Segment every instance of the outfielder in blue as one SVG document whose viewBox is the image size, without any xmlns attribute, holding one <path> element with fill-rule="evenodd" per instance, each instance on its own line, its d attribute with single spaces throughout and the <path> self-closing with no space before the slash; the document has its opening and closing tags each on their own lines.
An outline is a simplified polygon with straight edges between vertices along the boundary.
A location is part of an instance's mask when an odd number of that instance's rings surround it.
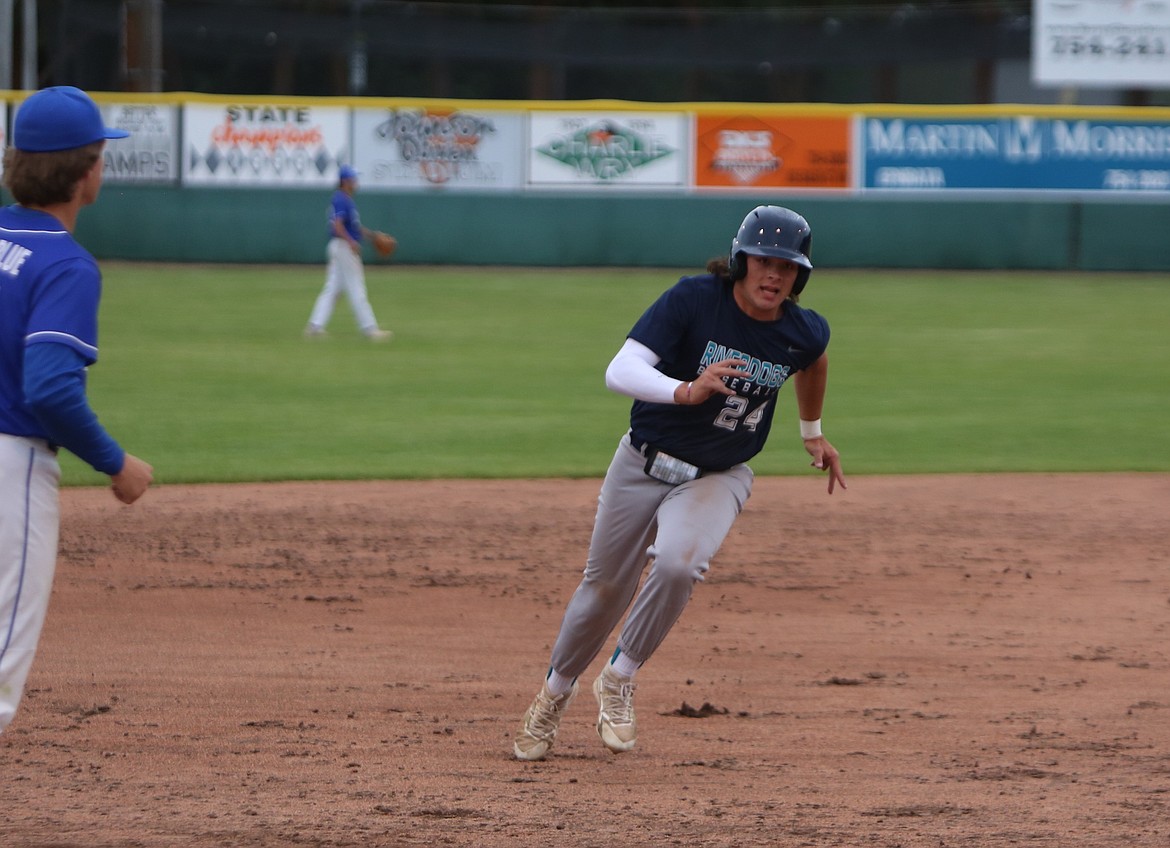
<svg viewBox="0 0 1170 848">
<path fill-rule="evenodd" d="M 0 732 L 11 722 L 19 705 L 47 611 L 56 562 L 59 522 L 57 449 L 62 446 L 111 478 L 113 495 L 128 505 L 138 499 L 152 482 L 152 466 L 123 450 L 100 424 L 86 397 L 86 369 L 98 360 L 97 320 L 102 278 L 95 259 L 71 237 L 81 208 L 97 200 L 102 181 L 102 151 L 107 139 L 125 137 L 127 132 L 105 128 L 97 105 L 81 90 L 63 85 L 34 93 L 18 107 L 13 125 L 12 144 L 4 153 L 4 183 L 18 203 L 0 210 Z"/>
<path fill-rule="evenodd" d="M 608 367 L 605 378 L 608 388 L 633 398 L 629 431 L 622 437 L 602 485 L 584 577 L 568 603 L 552 653 L 548 673 L 514 740 L 513 755 L 522 760 L 542 760 L 554 743 L 563 714 L 578 691 L 577 678 L 586 671 L 628 609 L 614 652 L 591 687 L 599 708 L 596 729 L 605 747 L 617 753 L 633 749 L 637 734 L 633 700 L 635 676 L 673 627 L 750 495 L 754 475 L 746 463 L 762 449 L 772 427 L 779 391 L 792 378 L 803 440 L 814 467 L 828 472 L 828 493 L 846 486 L 838 452 L 821 433 L 821 416 L 827 383 L 829 328 L 824 318 L 796 302 L 811 275 L 811 231 L 805 218 L 784 207 L 759 206 L 747 215 L 733 240 L 728 259 L 710 262 L 706 274 L 682 278 L 645 311 Z M 650 568 L 640 592 L 638 586 L 648 563 Z"/>
<path fill-rule="evenodd" d="M 342 166 L 339 170 L 338 189 L 333 193 L 328 210 L 328 231 L 326 281 L 313 306 L 304 332 L 305 338 L 324 338 L 337 301 L 344 291 L 360 330 L 369 341 L 384 342 L 392 339 L 393 332 L 380 328 L 369 301 L 361 253 L 363 239 L 373 239 L 376 232 L 363 226 L 354 197 L 358 187 L 358 173 L 352 166 Z"/>
</svg>

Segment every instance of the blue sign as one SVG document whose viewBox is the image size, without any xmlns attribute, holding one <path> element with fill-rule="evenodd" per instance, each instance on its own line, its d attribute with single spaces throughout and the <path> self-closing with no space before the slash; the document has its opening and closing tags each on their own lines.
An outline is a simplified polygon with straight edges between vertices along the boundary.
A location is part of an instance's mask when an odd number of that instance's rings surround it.
<svg viewBox="0 0 1170 848">
<path fill-rule="evenodd" d="M 1053 119 L 1024 116 L 987 119 L 862 118 L 863 187 L 878 190 L 946 190 L 1113 191 L 1170 193 L 1170 122 L 1114 122 L 1080 119 Z"/>
</svg>

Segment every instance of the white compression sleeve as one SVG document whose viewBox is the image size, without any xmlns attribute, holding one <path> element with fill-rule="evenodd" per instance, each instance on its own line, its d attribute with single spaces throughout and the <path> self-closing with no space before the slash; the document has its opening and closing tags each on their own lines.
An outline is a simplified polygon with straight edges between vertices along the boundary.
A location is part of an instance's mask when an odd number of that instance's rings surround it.
<svg viewBox="0 0 1170 848">
<path fill-rule="evenodd" d="M 660 372 L 654 367 L 661 359 L 656 353 L 644 345 L 632 339 L 627 339 L 622 347 L 611 361 L 606 371 L 606 385 L 610 390 L 647 402 L 674 404 L 674 391 L 681 382 Z"/>
</svg>

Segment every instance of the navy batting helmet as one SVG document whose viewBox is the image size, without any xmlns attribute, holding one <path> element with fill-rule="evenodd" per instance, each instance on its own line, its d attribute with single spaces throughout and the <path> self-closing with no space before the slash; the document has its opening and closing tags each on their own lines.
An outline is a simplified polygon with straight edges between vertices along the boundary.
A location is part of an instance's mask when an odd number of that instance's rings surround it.
<svg viewBox="0 0 1170 848">
<path fill-rule="evenodd" d="M 779 257 L 796 263 L 800 268 L 792 291 L 792 295 L 799 295 L 807 283 L 813 266 L 810 259 L 811 245 L 811 229 L 804 217 L 789 209 L 777 206 L 758 206 L 745 217 L 731 246 L 728 263 L 732 280 L 742 279 L 746 274 L 746 255 Z"/>
</svg>

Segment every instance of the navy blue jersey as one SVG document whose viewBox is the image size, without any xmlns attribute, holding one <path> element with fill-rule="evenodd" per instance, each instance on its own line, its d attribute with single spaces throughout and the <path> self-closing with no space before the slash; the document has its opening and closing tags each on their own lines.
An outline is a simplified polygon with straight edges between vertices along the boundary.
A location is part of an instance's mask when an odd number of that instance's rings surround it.
<svg viewBox="0 0 1170 848">
<path fill-rule="evenodd" d="M 730 397 L 718 393 L 699 405 L 663 404 L 635 401 L 631 410 L 631 428 L 635 436 L 667 453 L 705 469 L 722 470 L 750 459 L 762 450 L 770 430 L 779 390 L 788 377 L 814 363 L 827 349 L 830 328 L 824 318 L 787 300 L 777 321 L 760 321 L 747 316 L 734 301 L 732 282 L 710 274 L 682 278 L 645 311 L 628 335 L 661 357 L 656 369 L 678 380 L 691 381 L 713 363 L 729 358 L 744 359 L 752 376 L 723 381 L 737 393 Z"/>
<path fill-rule="evenodd" d="M 0 433 L 46 439 L 48 434 L 26 405 L 23 392 L 25 346 L 49 342 L 65 345 L 77 352 L 88 365 L 97 361 L 97 321 L 102 279 L 96 262 L 51 215 L 17 206 L 0 208 Z"/>
</svg>

